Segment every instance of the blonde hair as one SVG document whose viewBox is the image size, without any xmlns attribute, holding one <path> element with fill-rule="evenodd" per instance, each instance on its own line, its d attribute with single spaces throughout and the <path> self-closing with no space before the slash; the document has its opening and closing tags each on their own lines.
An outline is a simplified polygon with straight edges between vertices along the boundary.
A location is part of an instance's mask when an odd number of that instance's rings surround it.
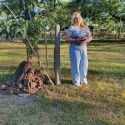
<svg viewBox="0 0 125 125">
<path fill-rule="evenodd" d="M 71 19 L 71 26 L 75 26 L 74 19 L 77 14 L 79 14 L 81 18 L 82 18 L 81 14 L 77 12 L 74 12 Z M 80 27 L 81 25 L 81 27 L 86 29 L 85 25 L 84 24 L 82 19 L 81 21 Z"/>
</svg>

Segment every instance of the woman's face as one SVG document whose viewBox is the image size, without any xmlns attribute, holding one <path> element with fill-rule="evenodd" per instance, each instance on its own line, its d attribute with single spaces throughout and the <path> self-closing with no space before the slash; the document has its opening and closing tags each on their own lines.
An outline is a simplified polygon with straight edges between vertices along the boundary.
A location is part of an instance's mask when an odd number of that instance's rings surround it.
<svg viewBox="0 0 125 125">
<path fill-rule="evenodd" d="M 81 22 L 81 18 L 80 14 L 76 14 L 74 20 L 75 25 L 76 24 L 80 24 Z"/>
</svg>

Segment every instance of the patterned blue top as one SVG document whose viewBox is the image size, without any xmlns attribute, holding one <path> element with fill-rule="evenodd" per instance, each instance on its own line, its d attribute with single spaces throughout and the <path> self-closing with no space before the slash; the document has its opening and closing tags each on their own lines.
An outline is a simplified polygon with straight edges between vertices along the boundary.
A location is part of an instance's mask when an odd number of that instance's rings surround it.
<svg viewBox="0 0 125 125">
<path fill-rule="evenodd" d="M 68 32 L 69 31 L 72 33 L 71 38 L 76 39 L 79 37 L 84 37 L 84 39 L 87 39 L 89 37 L 90 31 L 88 27 L 85 28 L 87 29 L 76 27 L 78 26 L 71 26 L 68 28 Z M 87 43 L 83 44 L 80 44 L 80 45 L 76 43 L 71 43 L 70 46 L 71 47 L 78 50 L 86 50 L 87 49 L 86 44 L 87 46 Z"/>
</svg>

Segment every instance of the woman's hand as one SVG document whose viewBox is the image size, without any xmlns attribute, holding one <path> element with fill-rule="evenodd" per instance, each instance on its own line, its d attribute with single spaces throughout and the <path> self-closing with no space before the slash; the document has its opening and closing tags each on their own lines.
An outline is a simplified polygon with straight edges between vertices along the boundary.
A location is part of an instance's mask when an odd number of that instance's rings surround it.
<svg viewBox="0 0 125 125">
<path fill-rule="evenodd" d="M 84 44 L 90 42 L 92 40 L 92 36 L 91 35 L 86 39 L 81 39 L 81 43 L 79 44 Z"/>
<path fill-rule="evenodd" d="M 77 44 L 80 44 L 78 45 L 82 44 L 86 43 L 84 41 L 87 39 L 77 38 Z"/>
</svg>

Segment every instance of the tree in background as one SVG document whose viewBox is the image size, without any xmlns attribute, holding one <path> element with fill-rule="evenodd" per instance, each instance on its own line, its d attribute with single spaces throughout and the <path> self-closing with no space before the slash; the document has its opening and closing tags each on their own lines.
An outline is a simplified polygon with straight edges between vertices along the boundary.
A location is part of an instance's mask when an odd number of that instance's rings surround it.
<svg viewBox="0 0 125 125">
<path fill-rule="evenodd" d="M 55 24 L 55 22 L 56 14 L 54 14 L 55 10 L 55 7 L 59 5 L 59 2 L 54 0 L 47 0 L 49 1 L 43 0 L 12 0 L 1 0 L 0 2 L 1 2 L 0 6 L 1 14 L 5 14 L 1 17 L 5 17 L 4 18 L 0 20 L 0 26 L 1 24 L 0 31 L 0 35 L 4 34 L 6 37 L 6 39 L 11 38 L 18 37 L 22 38 L 22 41 L 26 44 L 27 56 L 27 60 L 30 61 L 28 60 L 32 61 L 32 57 L 35 55 L 39 59 L 38 47 L 37 43 L 40 38 L 41 38 L 42 34 L 42 32 L 46 30 L 46 26 L 49 26 L 51 29 Z M 6 17 L 7 14 L 7 19 Z"/>
<path fill-rule="evenodd" d="M 4 20 L 0 20 L 2 26 L 0 29 L 0 33 L 4 33 L 6 34 L 6 38 L 11 37 L 15 37 L 22 36 L 26 44 L 28 39 L 30 41 L 35 41 L 30 43 L 36 47 L 35 51 L 36 50 L 38 50 L 37 47 L 37 42 L 41 35 L 40 33 L 45 30 L 46 25 L 47 27 L 48 25 L 51 30 L 56 22 L 57 23 L 61 25 L 61 27 L 66 27 L 70 25 L 71 20 L 71 16 L 73 12 L 77 11 L 81 13 L 84 19 L 84 22 L 90 24 L 98 24 L 99 28 L 104 27 L 109 30 L 117 30 L 121 31 L 122 28 L 125 27 L 125 4 L 124 0 L 73 0 L 70 2 L 59 1 L 53 0 L 5 0 L 1 0 L 0 8 L 1 10 L 0 12 L 5 15 L 3 16 L 8 15 L 6 19 L 8 22 Z M 29 45 L 30 44 L 26 45 L 28 49 L 27 50 L 28 55 L 32 55 L 32 49 L 30 49 Z M 15 20 L 10 10 L 12 11 L 17 19 Z M 6 6 L 7 6 L 11 9 L 9 10 Z"/>
<path fill-rule="evenodd" d="M 101 27 L 105 27 L 110 30 L 112 29 L 116 29 L 116 26 L 118 30 L 119 29 L 121 25 L 121 24 L 117 25 L 119 21 L 120 22 L 121 22 L 123 27 L 125 26 L 125 4 L 124 0 L 72 0 L 72 1 L 68 3 L 67 7 L 69 10 L 70 15 L 71 13 L 76 11 L 81 12 L 82 15 L 88 22 L 91 21 L 95 24 L 99 24 Z"/>
</svg>

